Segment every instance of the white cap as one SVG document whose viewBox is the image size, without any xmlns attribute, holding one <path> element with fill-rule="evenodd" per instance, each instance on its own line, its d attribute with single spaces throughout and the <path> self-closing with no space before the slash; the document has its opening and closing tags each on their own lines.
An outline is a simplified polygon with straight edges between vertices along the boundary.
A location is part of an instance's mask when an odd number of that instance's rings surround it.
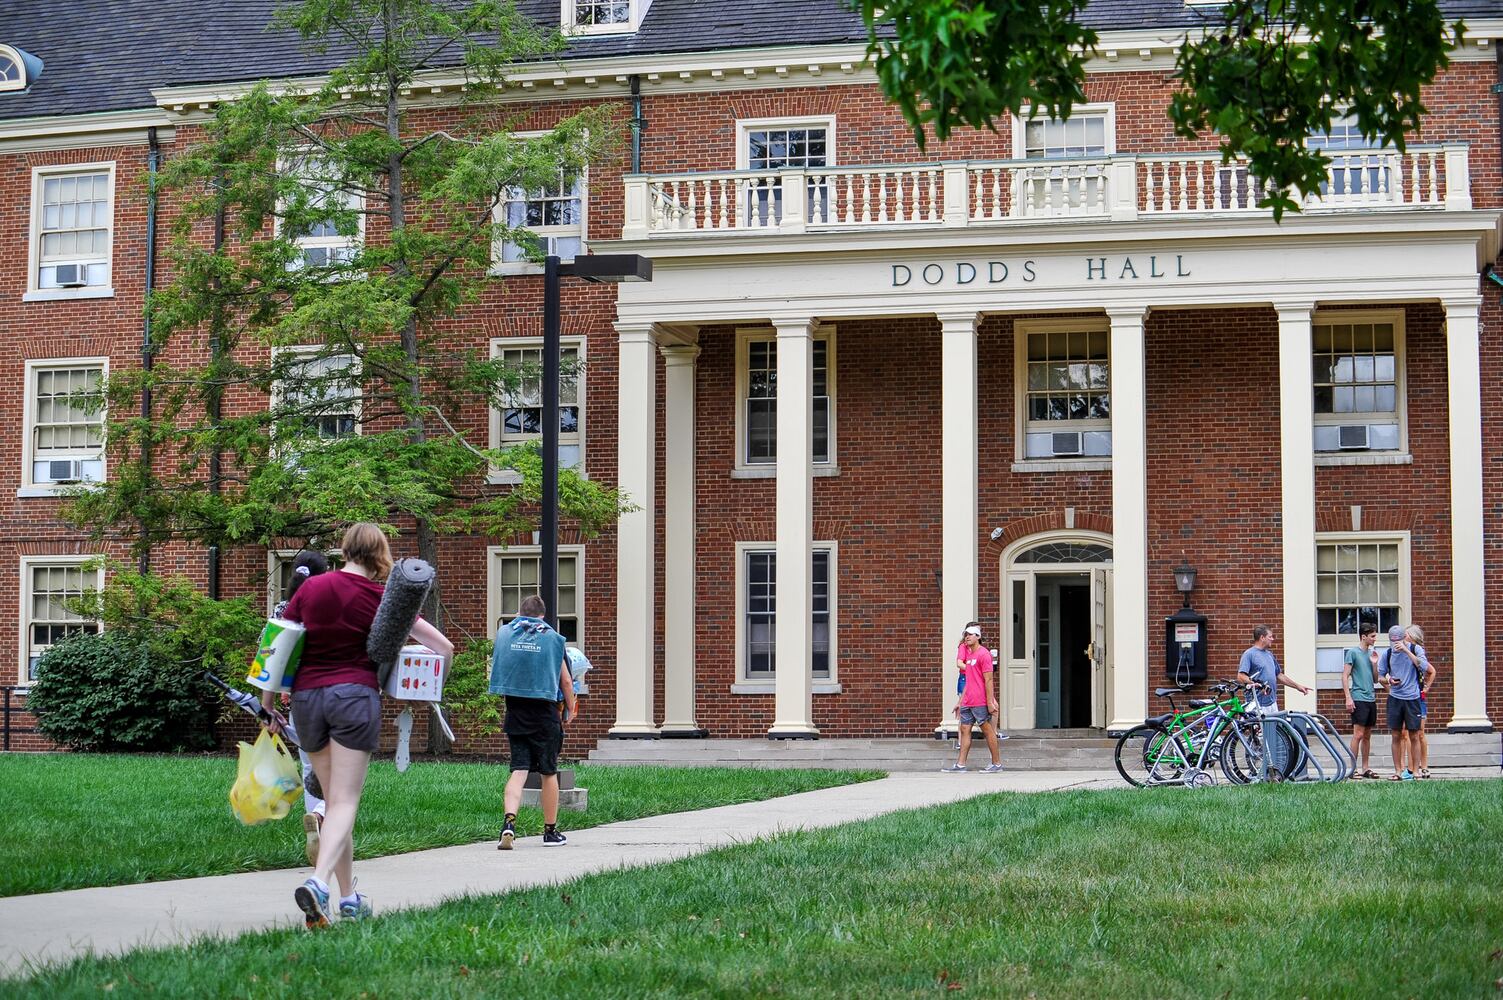
<svg viewBox="0 0 1503 1000">
<path fill-rule="evenodd" d="M 968 635 L 982 636 L 982 631 L 980 627 L 976 625 L 973 625 L 966 628 L 965 633 Z"/>
</svg>

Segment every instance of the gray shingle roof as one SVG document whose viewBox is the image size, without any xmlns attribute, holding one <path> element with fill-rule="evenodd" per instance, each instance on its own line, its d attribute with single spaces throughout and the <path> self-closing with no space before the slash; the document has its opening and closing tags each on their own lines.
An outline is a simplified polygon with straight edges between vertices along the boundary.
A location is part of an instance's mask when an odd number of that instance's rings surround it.
<svg viewBox="0 0 1503 1000">
<path fill-rule="evenodd" d="M 0 119 L 124 110 L 153 106 L 150 89 L 166 85 L 226 82 L 318 73 L 342 62 L 342 53 L 315 54 L 305 51 L 292 34 L 267 28 L 276 0 L 0 0 L 0 40 L 41 57 L 47 66 L 41 77 L 26 93 L 0 93 Z M 673 0 L 655 0 L 640 30 L 634 34 L 576 38 L 561 59 L 863 41 L 865 36 L 859 17 L 837 0 Z M 1084 20 L 1098 30 L 1169 29 L 1196 25 L 1204 15 L 1178 0 L 1094 0 Z M 1503 0 L 1444 0 L 1448 16 L 1503 16 Z M 523 0 L 520 7 L 539 20 L 553 22 L 561 8 L 557 0 Z"/>
</svg>

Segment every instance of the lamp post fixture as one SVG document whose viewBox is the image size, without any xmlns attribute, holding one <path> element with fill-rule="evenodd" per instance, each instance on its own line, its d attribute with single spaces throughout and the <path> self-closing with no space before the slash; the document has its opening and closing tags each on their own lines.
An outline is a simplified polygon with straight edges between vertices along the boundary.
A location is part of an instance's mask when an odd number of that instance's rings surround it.
<svg viewBox="0 0 1503 1000">
<path fill-rule="evenodd" d="M 592 283 L 613 283 L 652 280 L 652 260 L 635 254 L 583 255 L 565 264 L 554 254 L 545 258 L 544 336 L 542 374 L 542 437 L 543 465 L 540 579 L 540 595 L 545 603 L 548 624 L 558 629 L 557 582 L 559 519 L 558 484 L 559 415 L 561 338 L 560 323 L 560 281 L 563 276 L 574 276 Z"/>
<path fill-rule="evenodd" d="M 1176 586 L 1183 598 L 1182 608 L 1190 608 L 1189 595 L 1193 590 L 1196 582 L 1197 570 L 1186 561 L 1182 561 L 1181 565 L 1174 567 L 1173 572 Z"/>
</svg>

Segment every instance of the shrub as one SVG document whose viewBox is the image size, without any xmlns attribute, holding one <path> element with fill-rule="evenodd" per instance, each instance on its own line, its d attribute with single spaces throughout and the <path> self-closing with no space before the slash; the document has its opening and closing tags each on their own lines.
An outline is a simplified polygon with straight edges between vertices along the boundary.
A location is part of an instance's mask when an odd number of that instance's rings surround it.
<svg viewBox="0 0 1503 1000">
<path fill-rule="evenodd" d="M 444 708 L 457 728 L 462 728 L 464 736 L 481 737 L 500 732 L 502 723 L 503 698 L 489 694 L 489 678 L 493 642 L 489 639 L 480 639 L 471 642 L 455 655 L 444 689 Z"/>
<path fill-rule="evenodd" d="M 36 716 L 39 731 L 54 741 L 76 750 L 99 751 L 126 750 L 149 751 L 200 750 L 214 746 L 213 726 L 222 704 L 215 689 L 202 678 L 198 665 L 162 656 L 161 646 L 140 635 L 122 630 L 75 635 L 46 650 L 39 661 L 36 680 L 30 690 L 27 706 Z"/>
</svg>

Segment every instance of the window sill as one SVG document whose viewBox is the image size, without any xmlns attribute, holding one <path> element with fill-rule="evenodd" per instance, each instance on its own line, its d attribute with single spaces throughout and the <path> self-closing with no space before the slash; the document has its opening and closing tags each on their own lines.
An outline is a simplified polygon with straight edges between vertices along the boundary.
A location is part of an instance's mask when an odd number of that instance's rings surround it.
<svg viewBox="0 0 1503 1000">
<path fill-rule="evenodd" d="M 757 479 L 775 479 L 777 474 L 775 465 L 768 466 L 738 467 L 732 469 L 730 475 L 732 479 L 752 480 Z M 824 464 L 811 466 L 811 476 L 818 478 L 825 478 L 838 477 L 840 473 L 840 466 L 831 464 Z"/>
<path fill-rule="evenodd" d="M 1319 467 L 1387 466 L 1412 465 L 1414 460 L 1411 453 L 1385 453 L 1339 454 L 1318 453 L 1314 457 L 1314 466 Z"/>
<path fill-rule="evenodd" d="M 733 695 L 775 695 L 775 681 L 746 681 L 732 684 L 730 690 Z M 838 682 L 816 680 L 813 684 L 813 694 L 817 695 L 826 694 L 839 694 L 843 693 L 842 685 Z"/>
<path fill-rule="evenodd" d="M 22 302 L 39 302 L 113 298 L 115 294 L 113 287 L 99 287 L 95 288 L 71 289 L 42 289 L 27 291 L 22 298 Z"/>
<path fill-rule="evenodd" d="M 1052 460 L 1038 459 L 1015 461 L 1011 466 L 1011 473 L 1043 473 L 1110 471 L 1113 465 L 1110 458 L 1099 459 L 1084 459 Z"/>
<path fill-rule="evenodd" d="M 508 470 L 489 473 L 486 480 L 487 484 L 498 486 L 513 486 L 520 485 L 523 481 L 522 475 L 517 472 Z"/>
<path fill-rule="evenodd" d="M 66 486 L 24 486 L 17 489 L 15 494 L 18 499 L 43 498 L 59 498 L 64 496 L 64 491 L 73 488 L 76 484 L 70 484 Z"/>
</svg>

